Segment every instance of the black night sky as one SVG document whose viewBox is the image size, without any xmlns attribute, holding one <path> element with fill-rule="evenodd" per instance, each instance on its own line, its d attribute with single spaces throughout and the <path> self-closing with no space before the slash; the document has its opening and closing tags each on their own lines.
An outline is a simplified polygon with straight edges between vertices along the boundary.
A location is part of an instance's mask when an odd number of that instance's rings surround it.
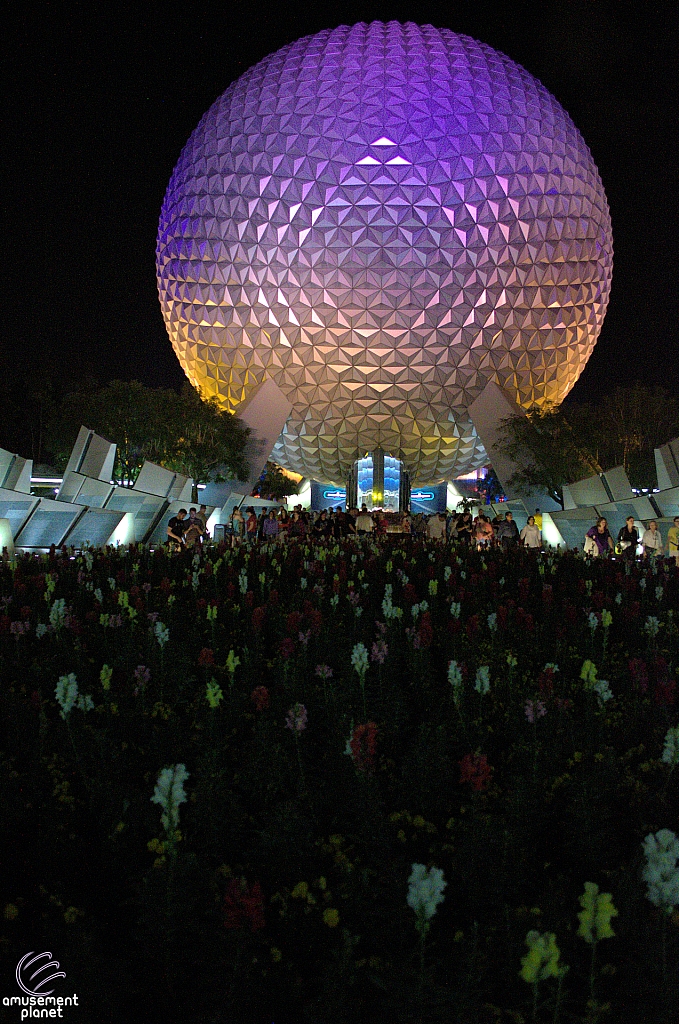
<svg viewBox="0 0 679 1024">
<path fill-rule="evenodd" d="M 3 179 L 4 248 L 2 348 L 36 371 L 48 361 L 69 383 L 91 374 L 102 383 L 116 377 L 158 386 L 178 386 L 185 379 L 166 336 L 157 298 L 154 253 L 158 215 L 171 172 L 188 137 L 215 98 L 248 67 L 286 43 L 328 27 L 375 19 L 428 22 L 473 36 L 506 53 L 540 79 L 568 111 L 590 147 L 606 188 L 614 231 L 613 294 L 600 341 L 573 395 L 590 399 L 617 383 L 663 385 L 679 395 L 679 261 L 677 253 L 679 182 L 679 6 L 675 2 L 634 4 L 616 0 L 508 3 L 494 0 L 448 3 L 347 3 L 329 6 L 296 2 L 257 6 L 206 2 L 110 5 L 74 3 L 17 4 L 2 26 L 6 44 Z"/>
</svg>

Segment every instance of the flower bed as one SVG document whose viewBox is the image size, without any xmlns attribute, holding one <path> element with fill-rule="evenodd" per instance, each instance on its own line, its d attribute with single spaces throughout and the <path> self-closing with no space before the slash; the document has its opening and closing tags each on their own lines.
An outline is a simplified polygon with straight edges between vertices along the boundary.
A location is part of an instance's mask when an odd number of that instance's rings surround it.
<svg viewBox="0 0 679 1024">
<path fill-rule="evenodd" d="M 632 565 L 583 557 L 471 551 L 395 537 L 322 546 L 268 545 L 248 551 L 210 547 L 201 559 L 136 549 L 21 558 L 0 568 L 0 762 L 4 779 L 2 958 L 13 965 L 29 950 L 49 948 L 67 974 L 67 990 L 80 992 L 80 1020 L 305 1021 L 524 1021 L 673 1020 L 678 998 L 679 814 L 677 703 L 679 573 L 672 562 Z"/>
</svg>

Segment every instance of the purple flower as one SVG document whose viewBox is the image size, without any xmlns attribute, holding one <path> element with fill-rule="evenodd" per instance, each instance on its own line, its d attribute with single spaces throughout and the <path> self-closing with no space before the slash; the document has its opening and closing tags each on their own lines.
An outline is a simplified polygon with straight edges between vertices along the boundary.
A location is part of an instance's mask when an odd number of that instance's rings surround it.
<svg viewBox="0 0 679 1024">
<path fill-rule="evenodd" d="M 379 663 L 381 665 L 383 664 L 388 654 L 388 647 L 384 640 L 380 639 L 373 643 L 371 650 L 371 661 Z"/>
<path fill-rule="evenodd" d="M 322 664 L 318 664 L 315 669 L 315 674 L 320 678 L 325 680 L 329 680 L 333 675 L 333 671 L 328 665 Z"/>
<path fill-rule="evenodd" d="M 141 688 L 142 692 L 150 680 L 150 671 L 145 665 L 138 665 L 133 674 L 133 678 L 137 684 L 134 690 L 134 695 L 137 696 Z"/>
<path fill-rule="evenodd" d="M 286 718 L 286 727 L 297 733 L 302 731 L 306 728 L 307 722 L 307 711 L 304 705 L 297 703 L 290 709 Z"/>
<path fill-rule="evenodd" d="M 299 641 L 302 645 L 302 646 L 306 648 L 310 639 L 311 635 L 311 629 L 306 632 L 299 632 Z"/>
<path fill-rule="evenodd" d="M 536 717 L 540 718 L 546 715 L 547 711 L 545 704 L 539 700 L 535 703 L 531 700 L 527 700 L 525 706 L 525 716 L 529 723 L 534 723 Z"/>
</svg>

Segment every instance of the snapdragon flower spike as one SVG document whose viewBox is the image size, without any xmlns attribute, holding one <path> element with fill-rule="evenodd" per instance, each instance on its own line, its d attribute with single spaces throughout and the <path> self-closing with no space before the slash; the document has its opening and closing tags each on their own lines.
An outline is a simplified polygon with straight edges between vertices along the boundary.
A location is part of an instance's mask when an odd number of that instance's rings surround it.
<svg viewBox="0 0 679 1024">
<path fill-rule="evenodd" d="M 653 905 L 669 915 L 679 903 L 679 838 L 670 829 L 662 829 L 656 833 L 647 835 L 643 843 L 646 865 L 642 872 L 642 877 L 647 885 L 647 897 Z"/>
<path fill-rule="evenodd" d="M 662 753 L 661 761 L 672 766 L 679 764 L 679 724 L 669 728 L 665 736 L 663 754 Z"/>
<path fill-rule="evenodd" d="M 189 776 L 184 764 L 178 764 L 165 768 L 160 772 L 151 801 L 161 806 L 163 810 L 161 821 L 167 833 L 173 833 L 178 828 L 179 820 L 179 808 L 182 803 L 186 802 L 187 798 L 183 785 Z"/>
<path fill-rule="evenodd" d="M 70 712 L 75 705 L 78 697 L 78 686 L 76 677 L 74 673 L 70 673 L 67 675 L 61 676 L 57 682 L 55 694 L 61 709 L 60 713 L 62 718 L 66 720 Z"/>
<path fill-rule="evenodd" d="M 407 902 L 417 915 L 416 928 L 424 938 L 429 928 L 429 922 L 436 912 L 437 906 L 444 900 L 443 889 L 448 885 L 444 879 L 442 870 L 434 867 L 427 869 L 425 865 L 413 863 L 409 883 Z"/>
</svg>

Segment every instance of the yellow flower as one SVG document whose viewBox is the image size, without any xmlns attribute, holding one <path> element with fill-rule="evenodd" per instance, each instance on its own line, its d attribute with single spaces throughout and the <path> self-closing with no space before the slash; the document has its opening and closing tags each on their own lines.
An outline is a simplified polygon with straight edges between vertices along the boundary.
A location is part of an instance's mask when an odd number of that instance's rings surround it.
<svg viewBox="0 0 679 1024">
<path fill-rule="evenodd" d="M 418 827 L 425 827 L 425 819 L 420 815 L 416 815 L 412 820 L 413 826 Z"/>
<path fill-rule="evenodd" d="M 584 909 L 577 915 L 580 923 L 577 934 L 590 944 L 595 943 L 604 938 L 614 937 L 615 934 L 610 923 L 612 917 L 617 916 L 618 912 L 612 902 L 612 895 L 608 893 L 599 893 L 599 887 L 594 883 L 585 881 L 585 893 L 579 897 L 580 906 Z"/>
<path fill-rule="evenodd" d="M 67 924 L 71 924 L 76 922 L 77 918 L 81 913 L 76 907 L 70 906 L 64 913 L 64 919 Z"/>
<path fill-rule="evenodd" d="M 317 883 L 318 887 L 323 891 L 325 891 L 327 886 L 327 882 L 325 877 L 321 876 L 318 880 Z"/>
<path fill-rule="evenodd" d="M 405 834 L 403 830 L 399 830 L 397 833 L 397 837 L 401 842 L 405 842 L 406 838 Z"/>
<path fill-rule="evenodd" d="M 291 898 L 299 898 L 306 899 L 309 893 L 308 890 L 308 884 L 304 881 L 298 883 L 293 889 L 291 893 Z"/>
<path fill-rule="evenodd" d="M 271 957 L 274 962 L 279 962 L 282 958 L 282 954 L 280 950 L 276 947 L 271 947 L 270 951 Z"/>
<path fill-rule="evenodd" d="M 597 680 L 597 670 L 595 664 L 589 660 L 585 660 L 581 669 L 580 678 L 586 685 L 586 687 L 592 687 Z"/>
<path fill-rule="evenodd" d="M 13 920 L 19 915 L 19 910 L 17 906 L 10 903 L 5 906 L 3 914 L 5 920 Z"/>
<path fill-rule="evenodd" d="M 328 927 L 333 928 L 337 926 L 339 922 L 339 912 L 333 908 L 326 908 L 323 913 L 323 921 Z"/>
<path fill-rule="evenodd" d="M 563 972 L 558 963 L 560 952 L 556 943 L 556 936 L 552 933 L 540 933 L 536 931 L 528 931 L 525 941 L 529 951 L 521 960 L 522 968 L 519 975 L 529 984 L 535 984 L 550 977 L 559 977 Z"/>
</svg>

